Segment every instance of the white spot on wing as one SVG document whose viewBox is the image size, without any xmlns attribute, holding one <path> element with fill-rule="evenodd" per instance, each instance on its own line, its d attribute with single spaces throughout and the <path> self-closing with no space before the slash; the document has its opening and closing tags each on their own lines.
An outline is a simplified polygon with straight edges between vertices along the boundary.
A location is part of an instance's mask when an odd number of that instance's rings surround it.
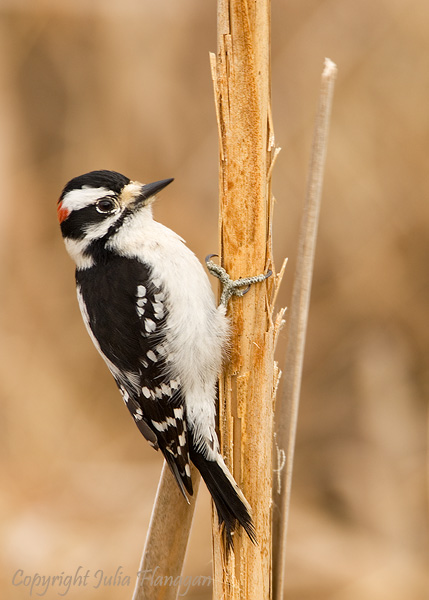
<svg viewBox="0 0 429 600">
<path fill-rule="evenodd" d="M 154 303 L 153 306 L 154 311 L 154 315 L 156 319 L 160 319 L 163 318 L 164 314 L 164 308 L 162 304 L 158 303 Z"/>
<path fill-rule="evenodd" d="M 158 359 L 157 358 L 155 354 L 152 350 L 149 350 L 147 353 L 147 358 L 153 362 L 157 362 Z"/>
<path fill-rule="evenodd" d="M 181 407 L 177 408 L 174 408 L 174 415 L 176 418 L 177 419 L 183 419 L 183 408 Z"/>
<path fill-rule="evenodd" d="M 171 396 L 171 390 L 169 386 L 168 386 L 164 383 L 162 383 L 161 386 L 161 390 L 163 394 L 163 395 L 170 396 Z"/>
<path fill-rule="evenodd" d="M 163 344 L 159 344 L 155 349 L 156 352 L 161 356 L 165 355 L 166 354 L 166 350 L 164 345 Z"/>
<path fill-rule="evenodd" d="M 156 327 L 156 323 L 151 319 L 147 318 L 144 322 L 145 326 L 145 330 L 149 333 L 155 331 Z"/>
<path fill-rule="evenodd" d="M 162 432 L 167 430 L 168 426 L 166 422 L 159 422 L 152 420 L 152 423 L 155 428 L 159 431 Z"/>
<path fill-rule="evenodd" d="M 121 394 L 124 401 L 126 403 L 128 402 L 130 397 L 129 396 L 128 392 L 121 386 L 120 389 Z"/>
</svg>

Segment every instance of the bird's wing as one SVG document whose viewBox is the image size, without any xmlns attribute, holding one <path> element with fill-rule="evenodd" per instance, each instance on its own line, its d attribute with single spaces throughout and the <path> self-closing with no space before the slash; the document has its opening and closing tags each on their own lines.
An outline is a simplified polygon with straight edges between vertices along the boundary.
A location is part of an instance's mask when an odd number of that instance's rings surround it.
<svg viewBox="0 0 429 600">
<path fill-rule="evenodd" d="M 78 271 L 76 275 L 79 301 L 83 317 L 93 341 L 112 373 L 128 408 L 142 434 L 156 448 L 160 448 L 178 482 L 180 488 L 186 498 L 185 489 L 192 496 L 192 484 L 190 475 L 188 435 L 186 424 L 186 410 L 179 378 L 172 373 L 168 363 L 168 348 L 165 336 L 165 325 L 168 318 L 168 301 L 160 283 L 150 277 L 150 269 L 139 260 L 114 257 L 105 265 Z"/>
</svg>

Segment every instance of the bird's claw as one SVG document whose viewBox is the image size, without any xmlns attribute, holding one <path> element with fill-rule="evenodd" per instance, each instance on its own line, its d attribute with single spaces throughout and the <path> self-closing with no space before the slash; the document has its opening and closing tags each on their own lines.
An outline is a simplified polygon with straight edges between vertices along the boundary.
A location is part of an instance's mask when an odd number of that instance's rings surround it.
<svg viewBox="0 0 429 600">
<path fill-rule="evenodd" d="M 272 271 L 270 270 L 265 274 L 245 278 L 241 278 L 237 280 L 232 280 L 224 268 L 212 261 L 211 258 L 219 255 L 216 254 L 210 254 L 205 258 L 206 265 L 208 270 L 211 274 L 219 279 L 222 285 L 221 304 L 226 306 L 233 295 L 240 297 L 244 296 L 249 290 L 252 284 L 264 281 L 266 279 L 272 275 Z M 245 289 L 241 289 L 245 286 Z"/>
</svg>

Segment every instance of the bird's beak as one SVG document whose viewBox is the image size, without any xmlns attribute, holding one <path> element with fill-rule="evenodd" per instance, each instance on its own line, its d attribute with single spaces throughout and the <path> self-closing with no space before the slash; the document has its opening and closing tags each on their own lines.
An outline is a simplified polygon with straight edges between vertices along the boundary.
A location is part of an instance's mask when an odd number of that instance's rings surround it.
<svg viewBox="0 0 429 600">
<path fill-rule="evenodd" d="M 170 183 L 174 180 L 172 179 L 161 179 L 161 181 L 155 181 L 152 183 L 147 183 L 141 186 L 139 193 L 136 197 L 135 201 L 137 205 L 142 205 L 147 206 L 152 203 L 155 199 L 155 195 L 166 187 Z"/>
<path fill-rule="evenodd" d="M 173 178 L 162 180 L 148 184 L 142 184 L 136 181 L 131 182 L 125 186 L 121 194 L 121 204 L 133 210 L 141 207 L 150 205 L 153 201 L 156 194 L 157 193 L 173 181 Z"/>
<path fill-rule="evenodd" d="M 152 197 L 157 193 L 163 189 L 168 185 L 175 179 L 170 178 L 168 179 L 162 180 L 147 184 L 143 185 L 141 188 L 138 199 L 142 201 L 146 200 Z"/>
</svg>

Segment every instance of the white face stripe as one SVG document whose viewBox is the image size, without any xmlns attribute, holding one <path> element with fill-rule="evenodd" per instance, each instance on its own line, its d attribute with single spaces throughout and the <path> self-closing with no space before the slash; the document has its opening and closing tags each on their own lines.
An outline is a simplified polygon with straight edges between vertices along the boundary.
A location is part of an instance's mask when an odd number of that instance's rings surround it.
<svg viewBox="0 0 429 600">
<path fill-rule="evenodd" d="M 83 188 L 71 190 L 70 192 L 66 193 L 62 201 L 62 207 L 70 211 L 79 210 L 95 203 L 97 200 L 106 196 L 114 196 L 113 192 L 107 188 L 103 187 L 95 188 L 87 186 L 81 187 Z"/>
<path fill-rule="evenodd" d="M 91 242 L 104 236 L 117 219 L 117 215 L 116 213 L 100 223 L 88 226 L 84 228 L 84 238 L 76 240 L 71 238 L 64 238 L 65 245 L 68 252 L 71 257 L 75 262 L 78 269 L 86 269 L 92 267 L 95 263 L 94 259 L 90 256 L 85 255 L 85 251 L 86 251 Z"/>
<path fill-rule="evenodd" d="M 111 226 L 116 222 L 118 218 L 118 214 L 116 212 L 109 217 L 105 217 L 100 223 L 88 225 L 84 227 L 85 239 L 86 243 L 103 237 L 108 231 Z"/>
<path fill-rule="evenodd" d="M 94 263 L 92 257 L 85 256 L 84 252 L 88 245 L 87 239 L 80 240 L 76 240 L 69 238 L 64 238 L 65 245 L 68 252 L 71 257 L 75 262 L 78 269 L 86 269 L 92 267 Z"/>
<path fill-rule="evenodd" d="M 83 186 L 82 188 L 76 189 L 66 193 L 62 201 L 62 208 L 66 209 L 69 211 L 79 210 L 91 205 L 101 198 L 108 196 L 114 196 L 114 193 L 106 187 L 101 187 L 95 188 L 88 186 Z M 134 200 L 141 192 L 143 184 L 133 181 L 123 187 L 120 197 L 121 204 L 126 206 Z"/>
</svg>

